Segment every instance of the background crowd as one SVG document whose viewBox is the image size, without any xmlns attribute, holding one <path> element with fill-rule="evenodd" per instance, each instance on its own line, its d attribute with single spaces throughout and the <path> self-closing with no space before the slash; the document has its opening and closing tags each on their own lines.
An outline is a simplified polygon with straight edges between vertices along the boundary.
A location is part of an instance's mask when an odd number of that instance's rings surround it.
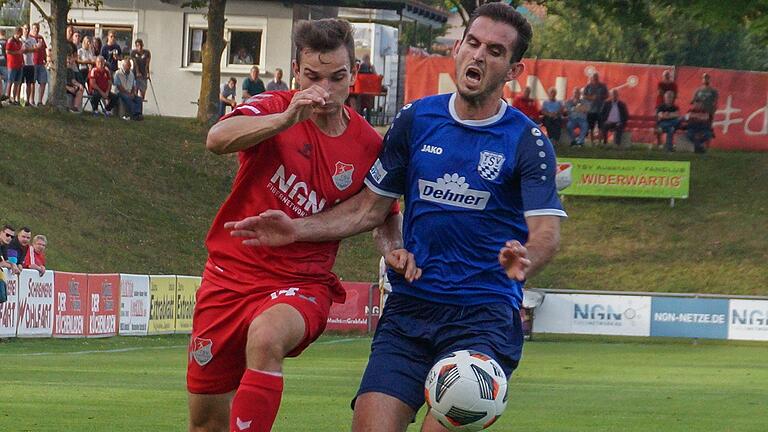
<svg viewBox="0 0 768 432">
<path fill-rule="evenodd" d="M 46 263 L 45 252 L 47 245 L 47 239 L 45 235 L 38 234 L 33 237 L 30 227 L 22 227 L 18 232 L 18 236 L 15 230 L 11 225 L 5 224 L 0 232 L 0 268 L 8 269 L 14 274 L 19 274 L 22 269 L 30 269 L 37 270 L 41 277 L 46 271 Z M 3 275 L 0 271 L 0 279 Z"/>
</svg>

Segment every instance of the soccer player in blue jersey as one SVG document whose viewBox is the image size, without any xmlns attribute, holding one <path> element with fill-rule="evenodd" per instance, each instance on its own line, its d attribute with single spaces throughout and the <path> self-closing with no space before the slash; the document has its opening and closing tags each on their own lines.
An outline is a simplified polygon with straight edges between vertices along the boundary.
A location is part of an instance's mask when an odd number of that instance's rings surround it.
<svg viewBox="0 0 768 432">
<path fill-rule="evenodd" d="M 277 246 L 299 241 L 324 241 L 343 238 L 381 225 L 395 199 L 405 195 L 403 244 L 388 244 L 386 253 L 392 290 L 374 337 L 369 362 L 354 404 L 353 431 L 404 432 L 424 400 L 424 382 L 432 364 L 451 352 L 464 349 L 479 351 L 495 358 L 509 377 L 520 361 L 523 339 L 519 312 L 524 281 L 551 260 L 559 244 L 559 219 L 566 216 L 557 195 L 555 183 L 556 163 L 552 145 L 533 121 L 501 100 L 503 83 L 519 76 L 525 66 L 520 62 L 533 33 L 528 22 L 510 6 L 502 3 L 487 3 L 475 11 L 462 40 L 455 45 L 457 93 L 428 97 L 404 106 L 385 137 L 384 149 L 366 177 L 366 189 L 330 210 L 311 217 L 295 219 L 273 210 L 227 225 L 234 236 L 245 237 L 244 244 Z M 434 432 L 446 430 L 428 415 L 421 431 Z"/>
</svg>

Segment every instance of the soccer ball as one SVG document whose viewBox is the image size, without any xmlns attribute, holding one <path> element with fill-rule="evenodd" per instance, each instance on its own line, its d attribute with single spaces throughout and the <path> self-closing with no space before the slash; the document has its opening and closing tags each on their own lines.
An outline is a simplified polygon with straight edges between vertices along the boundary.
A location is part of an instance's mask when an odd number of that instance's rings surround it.
<svg viewBox="0 0 768 432">
<path fill-rule="evenodd" d="M 483 430 L 495 422 L 505 409 L 508 397 L 506 376 L 497 362 L 487 355 L 476 351 L 463 350 L 454 352 L 437 362 L 429 372 L 425 385 L 425 398 L 431 413 L 442 425 L 452 431 L 470 432 Z"/>
</svg>

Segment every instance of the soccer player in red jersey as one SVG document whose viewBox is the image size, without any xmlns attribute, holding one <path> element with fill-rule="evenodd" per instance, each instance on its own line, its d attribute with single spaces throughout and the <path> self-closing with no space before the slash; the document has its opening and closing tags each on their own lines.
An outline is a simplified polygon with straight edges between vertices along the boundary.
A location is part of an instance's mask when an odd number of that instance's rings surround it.
<svg viewBox="0 0 768 432">
<path fill-rule="evenodd" d="M 332 302 L 344 302 L 345 293 L 337 277 L 331 272 L 339 242 L 303 243 L 271 248 L 252 248 L 231 237 L 230 230 L 236 221 L 271 208 L 279 209 L 296 219 L 321 212 L 354 195 L 363 188 L 363 180 L 382 147 L 381 136 L 358 114 L 343 105 L 355 77 L 353 29 L 348 22 L 336 18 L 299 23 L 294 35 L 297 55 L 292 68 L 302 90 L 269 92 L 252 97 L 210 129 L 207 139 L 207 149 L 218 154 L 238 152 L 240 166 L 230 194 L 214 220 L 206 241 L 209 254 L 195 308 L 189 351 L 187 385 L 189 393 L 190 431 L 270 432 L 279 407 L 283 387 L 282 364 L 285 357 L 297 356 L 323 332 Z M 384 250 L 399 249 L 395 245 L 401 241 L 399 208 L 394 207 L 379 231 L 378 242 Z"/>
</svg>

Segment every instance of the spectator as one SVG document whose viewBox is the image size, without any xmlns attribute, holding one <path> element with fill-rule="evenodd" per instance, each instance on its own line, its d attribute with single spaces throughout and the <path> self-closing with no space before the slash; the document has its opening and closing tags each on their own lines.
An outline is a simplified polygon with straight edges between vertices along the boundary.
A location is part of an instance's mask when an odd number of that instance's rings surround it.
<svg viewBox="0 0 768 432">
<path fill-rule="evenodd" d="M 608 98 L 608 90 L 606 85 L 599 81 L 599 73 L 594 73 L 591 77 L 589 82 L 585 87 L 583 91 L 583 96 L 589 103 L 589 110 L 587 114 L 588 129 L 590 136 L 590 140 L 594 143 L 594 130 L 596 125 L 600 130 L 600 118 L 605 100 Z"/>
<path fill-rule="evenodd" d="M 24 267 L 38 271 L 41 277 L 45 274 L 46 270 L 45 266 L 46 262 L 45 255 L 45 251 L 47 244 L 47 238 L 43 235 L 35 235 L 32 243 L 32 247 L 28 254 L 24 263 Z"/>
<path fill-rule="evenodd" d="M 6 224 L 0 233 L 0 268 L 7 268 L 11 270 L 13 274 L 17 274 L 20 272 L 20 268 L 18 264 L 18 257 L 15 250 L 8 248 L 15 235 L 15 231 L 12 226 Z"/>
<path fill-rule="evenodd" d="M 676 97 L 678 93 L 678 88 L 676 82 L 672 78 L 672 74 L 670 70 L 665 70 L 662 75 L 662 80 L 658 83 L 657 88 L 658 89 L 656 101 L 656 106 L 660 106 L 663 102 L 664 94 L 668 91 L 673 91 Z"/>
<path fill-rule="evenodd" d="M 76 53 L 81 47 L 82 34 L 78 31 L 74 31 L 71 41 L 75 46 L 77 48 Z"/>
<path fill-rule="evenodd" d="M 26 258 L 30 244 L 31 240 L 31 229 L 25 226 L 20 229 L 16 237 L 14 237 L 8 246 L 8 250 L 15 250 L 19 265 L 20 264 L 23 263 Z"/>
<path fill-rule="evenodd" d="M 601 131 L 602 144 L 607 144 L 607 132 L 613 130 L 614 132 L 614 142 L 617 146 L 621 146 L 623 132 L 629 117 L 627 108 L 625 103 L 619 99 L 619 93 L 617 89 L 611 90 L 611 99 L 603 105 L 600 123 L 602 124 Z"/>
<path fill-rule="evenodd" d="M 74 27 L 70 25 L 66 27 L 65 33 L 67 44 L 68 49 L 67 56 L 73 56 L 77 53 L 78 47 L 73 41 L 74 31 Z"/>
<path fill-rule="evenodd" d="M 136 82 L 137 90 L 137 94 L 142 100 L 146 100 L 146 93 L 148 84 L 148 80 L 150 80 L 150 70 L 151 54 L 149 50 L 144 49 L 144 43 L 142 39 L 137 39 L 135 42 L 135 49 L 131 51 L 130 55 L 133 62 L 133 70 Z"/>
<path fill-rule="evenodd" d="M 76 62 L 81 76 L 86 77 L 91 68 L 95 65 L 95 61 L 96 57 L 93 52 L 93 48 L 90 36 L 85 36 L 83 39 L 81 48 L 79 48 Z"/>
<path fill-rule="evenodd" d="M 664 96 L 664 102 L 656 108 L 657 126 L 657 141 L 660 145 L 661 134 L 667 133 L 665 149 L 669 152 L 674 152 L 674 135 L 680 123 L 680 116 L 679 109 L 675 104 L 675 94 L 671 91 L 667 91 Z"/>
<path fill-rule="evenodd" d="M 102 39 L 98 37 L 95 37 L 92 44 L 94 60 L 95 60 L 95 58 L 101 55 L 101 51 L 103 47 Z M 94 65 L 95 67 L 95 62 Z"/>
<path fill-rule="evenodd" d="M 708 73 L 702 73 L 702 85 L 695 91 L 693 99 L 691 103 L 695 103 L 697 101 L 701 101 L 704 108 L 709 112 L 711 117 L 710 122 L 710 126 L 714 118 L 717 108 L 719 95 L 717 90 L 710 86 L 710 77 Z"/>
<path fill-rule="evenodd" d="M 35 73 L 34 54 L 37 44 L 37 39 L 31 35 L 30 36 L 29 26 L 25 24 L 22 27 L 22 35 L 21 39 L 23 47 L 23 59 L 22 80 L 26 87 L 26 106 L 34 107 L 35 81 Z"/>
<path fill-rule="evenodd" d="M 106 100 L 105 115 L 109 115 L 118 97 L 111 92 L 112 82 L 111 74 L 105 66 L 106 62 L 102 56 L 98 56 L 96 60 L 96 66 L 91 69 L 88 78 L 88 89 L 91 96 L 91 103 L 94 114 L 97 114 L 100 101 Z"/>
<path fill-rule="evenodd" d="M 82 102 L 85 89 L 82 83 L 81 72 L 76 67 L 73 57 L 68 57 L 67 60 L 66 81 L 65 86 L 67 95 L 71 96 L 69 107 L 70 111 L 75 112 L 81 112 Z"/>
<path fill-rule="evenodd" d="M 219 98 L 220 104 L 219 117 L 223 117 L 226 112 L 226 107 L 229 106 L 232 110 L 237 106 L 236 97 L 236 87 L 237 81 L 235 77 L 230 77 L 227 83 L 223 84 L 221 87 Z"/>
<path fill-rule="evenodd" d="M 359 65 L 358 73 L 363 74 L 376 74 L 375 66 L 371 63 L 371 59 L 369 54 L 364 54 L 361 61 Z"/>
<path fill-rule="evenodd" d="M 33 23 L 30 37 L 36 40 L 35 50 L 33 52 L 34 75 L 38 93 L 37 106 L 43 106 L 43 99 L 48 81 L 48 72 L 46 68 L 47 58 L 47 45 L 42 35 L 40 35 L 40 27 L 38 23 Z M 32 101 L 34 101 L 34 91 L 32 94 Z"/>
<path fill-rule="evenodd" d="M 268 83 L 267 82 L 266 89 L 268 91 L 285 91 L 289 90 L 288 85 L 282 80 L 283 76 L 283 71 L 280 67 L 275 69 L 274 79 Z"/>
<path fill-rule="evenodd" d="M 571 137 L 571 146 L 583 146 L 588 129 L 587 113 L 589 110 L 589 102 L 582 98 L 581 89 L 577 87 L 574 89 L 573 98 L 569 100 L 565 103 L 565 109 L 568 116 L 567 129 Z M 577 138 L 575 135 L 575 129 L 579 128 L 579 134 Z"/>
<path fill-rule="evenodd" d="M 116 41 L 116 35 L 114 31 L 108 31 L 107 44 L 101 48 L 100 55 L 105 59 L 107 67 L 111 73 L 117 72 L 120 60 L 122 60 L 122 50 L 120 46 Z"/>
<path fill-rule="evenodd" d="M 123 119 L 127 120 L 132 119 L 138 121 L 143 120 L 142 112 L 143 108 L 143 100 L 137 95 L 138 87 L 136 86 L 135 77 L 131 69 L 131 60 L 127 58 L 122 61 L 121 67 L 114 75 L 114 85 L 117 90 L 117 94 L 120 100 L 128 110 L 130 115 L 124 115 Z"/>
<path fill-rule="evenodd" d="M 20 105 L 20 93 L 23 70 L 23 44 L 21 40 L 22 31 L 21 27 L 16 27 L 13 36 L 6 42 L 6 51 L 8 75 L 7 93 L 11 104 L 16 105 Z"/>
<path fill-rule="evenodd" d="M 6 45 L 7 41 L 5 29 L 0 29 L 0 103 L 9 98 L 6 94 L 6 83 L 8 82 L 7 71 L 7 58 L 5 50 Z"/>
<path fill-rule="evenodd" d="M 251 65 L 254 63 L 253 58 L 249 55 L 244 47 L 240 47 L 237 52 L 233 60 L 233 64 L 247 65 Z"/>
<path fill-rule="evenodd" d="M 521 95 L 515 98 L 513 102 L 512 106 L 520 111 L 533 121 L 536 123 L 540 123 L 540 114 L 538 106 L 537 101 L 530 97 L 531 91 L 531 87 L 526 87 Z"/>
<path fill-rule="evenodd" d="M 557 144 L 560 139 L 564 106 L 561 101 L 556 100 L 557 91 L 554 87 L 549 89 L 548 93 L 549 99 L 542 104 L 542 116 L 543 124 L 547 131 L 548 136 L 553 144 Z"/>
<path fill-rule="evenodd" d="M 260 70 L 259 70 L 258 66 L 253 66 L 250 70 L 250 76 L 245 78 L 242 84 L 242 94 L 243 102 L 253 96 L 260 94 L 266 91 L 263 81 L 259 77 Z"/>
<path fill-rule="evenodd" d="M 712 121 L 712 116 L 710 111 L 704 105 L 703 101 L 697 100 L 689 111 L 686 116 L 687 122 L 687 129 L 686 134 L 688 138 L 693 144 L 695 153 L 705 153 L 709 142 L 713 137 L 713 133 L 711 125 Z"/>
</svg>

